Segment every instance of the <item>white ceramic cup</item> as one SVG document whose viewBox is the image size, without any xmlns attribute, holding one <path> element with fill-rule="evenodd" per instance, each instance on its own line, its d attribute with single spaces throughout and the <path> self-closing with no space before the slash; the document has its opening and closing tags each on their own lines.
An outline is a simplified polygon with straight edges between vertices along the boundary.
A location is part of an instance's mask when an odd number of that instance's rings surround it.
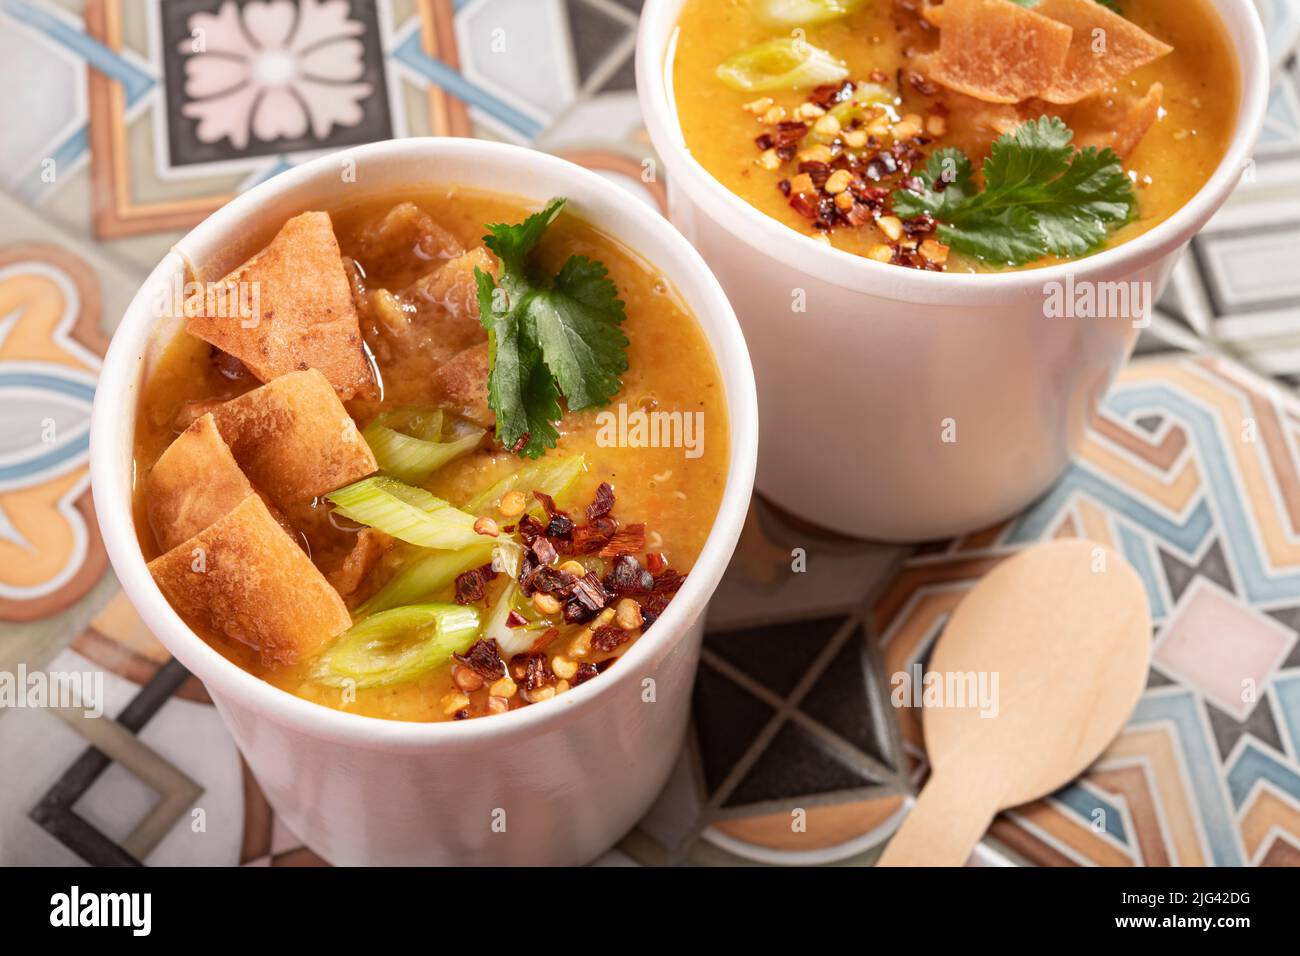
<svg viewBox="0 0 1300 956">
<path fill-rule="evenodd" d="M 1217 171 L 1187 205 L 1169 219 L 1132 241 L 1082 260 L 1041 270 L 975 275 L 929 273 L 871 261 L 827 246 L 764 215 L 720 184 L 689 154 L 676 117 L 669 70 L 682 0 L 645 0 L 637 43 L 636 74 L 640 101 L 652 142 L 665 164 L 671 219 L 705 257 L 744 324 L 759 384 L 762 430 L 757 489 L 778 505 L 816 523 L 864 538 L 913 541 L 940 538 L 986 527 L 1023 509 L 1062 475 L 1092 413 L 1130 352 L 1138 334 L 1133 319 L 1047 319 L 1043 310 L 1048 283 L 1145 283 L 1153 301 L 1163 289 L 1180 251 L 1227 198 L 1247 166 L 1268 100 L 1268 59 L 1262 27 L 1250 0 L 1214 0 L 1237 54 L 1241 95 L 1236 133 Z M 806 313 L 792 309 L 796 289 L 802 291 Z"/>
<path fill-rule="evenodd" d="M 476 140 L 429 138 L 383 142 L 323 157 L 276 176 L 235 199 L 189 233 L 152 273 L 117 328 L 99 379 L 92 420 L 91 467 L 96 510 L 115 574 L 144 621 L 170 651 L 202 681 L 278 815 L 308 846 L 335 864 L 573 864 L 590 860 L 612 845 L 647 810 L 672 768 L 684 737 L 706 606 L 735 548 L 750 498 L 756 458 L 757 408 L 752 369 L 741 330 L 722 291 L 695 250 L 661 217 L 613 183 L 568 162 L 521 148 Z M 498 191 L 536 202 L 565 195 L 573 212 L 640 254 L 672 283 L 702 326 L 720 367 L 730 419 L 729 470 L 721 507 L 698 561 L 663 616 L 606 673 L 552 700 L 501 715 L 463 722 L 419 724 L 364 717 L 309 703 L 260 680 L 229 662 L 189 629 L 168 603 L 148 573 L 132 522 L 132 444 L 142 379 L 162 335 L 151 299 L 190 263 L 228 268 L 261 246 L 287 218 L 304 210 L 336 207 L 354 198 L 442 184 Z M 341 185 L 341 172 L 355 163 L 356 184 Z"/>
</svg>

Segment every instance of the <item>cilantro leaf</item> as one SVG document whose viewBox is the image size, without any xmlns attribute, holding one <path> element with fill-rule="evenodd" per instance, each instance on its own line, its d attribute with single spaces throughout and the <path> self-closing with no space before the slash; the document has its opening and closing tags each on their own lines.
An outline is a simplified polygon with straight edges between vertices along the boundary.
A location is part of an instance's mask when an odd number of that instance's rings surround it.
<svg viewBox="0 0 1300 956">
<path fill-rule="evenodd" d="M 1044 116 L 1025 123 L 996 140 L 983 168 L 984 189 L 976 190 L 970 160 L 957 149 L 938 150 L 915 177 L 920 186 L 896 190 L 891 201 L 896 214 L 909 219 L 926 213 L 939 222 L 938 237 L 951 247 L 982 260 L 1020 266 L 1049 254 L 1074 258 L 1100 247 L 1110 229 L 1129 221 L 1136 213 L 1136 198 L 1118 157 L 1112 150 L 1089 147 L 1076 152 L 1070 144 L 1074 133 L 1057 117 Z"/>
<path fill-rule="evenodd" d="M 515 225 L 489 224 L 485 244 L 501 259 L 500 279 L 475 269 L 481 323 L 489 335 L 488 402 L 496 417 L 496 437 L 507 447 L 529 457 L 538 457 L 557 442 L 559 434 L 554 424 L 563 416 L 558 400 L 563 395 L 570 411 L 608 403 L 621 388 L 621 374 L 627 370 L 627 339 L 620 327 L 625 318 L 625 308 L 604 264 L 581 256 L 570 257 L 555 276 L 548 279 L 529 269 L 529 258 L 566 201 L 555 198 L 546 208 Z"/>
</svg>

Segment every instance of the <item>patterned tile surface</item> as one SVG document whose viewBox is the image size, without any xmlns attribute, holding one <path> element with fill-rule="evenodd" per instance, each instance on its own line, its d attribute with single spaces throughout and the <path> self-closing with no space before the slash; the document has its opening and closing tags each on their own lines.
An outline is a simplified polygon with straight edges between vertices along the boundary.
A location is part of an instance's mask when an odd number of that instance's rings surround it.
<svg viewBox="0 0 1300 956">
<path fill-rule="evenodd" d="M 756 501 L 735 562 L 714 602 L 694 702 L 694 731 L 668 786 L 648 816 L 599 864 L 871 863 L 928 772 L 917 712 L 889 703 L 889 676 L 925 659 L 953 606 L 978 578 L 1015 549 L 1055 535 L 1081 535 L 1118 547 L 1141 572 L 1156 617 L 1149 685 L 1129 726 L 1085 776 L 1052 796 L 1000 816 L 972 862 L 1065 865 L 1300 864 L 1300 401 L 1300 294 L 1289 252 L 1300 226 L 1300 7 L 1290 0 L 1257 0 L 1273 44 L 1274 94 L 1254 173 L 1187 255 L 1071 471 L 1040 502 L 1000 528 L 907 551 L 844 540 L 797 524 Z M 102 673 L 104 717 L 47 709 L 0 709 L 0 862 L 303 865 L 320 861 L 278 822 L 234 749 L 205 693 L 144 628 L 107 571 L 86 480 L 88 409 L 107 336 L 141 278 L 177 236 L 237 192 L 317 152 L 388 136 L 474 135 L 536 145 L 594 168 L 662 207 L 662 184 L 640 181 L 647 145 L 637 111 L 631 62 L 636 0 L 0 0 L 0 74 L 24 94 L 0 103 L 0 669 Z"/>
</svg>

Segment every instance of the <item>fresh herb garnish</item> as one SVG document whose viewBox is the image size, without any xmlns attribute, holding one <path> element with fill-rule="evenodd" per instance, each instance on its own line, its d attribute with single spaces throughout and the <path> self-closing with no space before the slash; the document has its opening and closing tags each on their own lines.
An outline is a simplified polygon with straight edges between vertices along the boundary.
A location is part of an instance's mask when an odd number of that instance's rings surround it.
<svg viewBox="0 0 1300 956">
<path fill-rule="evenodd" d="M 938 236 L 947 245 L 981 260 L 1019 266 L 1050 254 L 1066 257 L 1081 256 L 1100 247 L 1110 229 L 1129 221 L 1136 214 L 1136 197 L 1118 156 L 1110 149 L 1089 147 L 1077 152 L 1071 147 L 1072 132 L 1059 118 L 1044 116 L 998 138 L 983 166 L 984 189 L 978 191 L 969 158 L 959 149 L 947 148 L 932 153 L 925 170 L 916 174 L 921 189 L 901 188 L 891 195 L 894 214 L 906 219 L 928 214 L 939 222 Z"/>
<path fill-rule="evenodd" d="M 492 224 L 484 244 L 501 259 L 500 281 L 476 268 L 480 319 L 489 336 L 489 404 L 496 416 L 496 437 L 506 448 L 534 459 L 554 447 L 559 436 L 554 424 L 561 418 L 559 399 L 562 395 L 571 411 L 608 403 L 621 388 L 621 374 L 627 369 L 627 338 L 619 327 L 625 318 L 624 306 L 604 264 L 581 256 L 570 257 L 553 277 L 540 276 L 527 267 L 530 255 L 566 202 L 560 197 L 519 224 Z"/>
</svg>

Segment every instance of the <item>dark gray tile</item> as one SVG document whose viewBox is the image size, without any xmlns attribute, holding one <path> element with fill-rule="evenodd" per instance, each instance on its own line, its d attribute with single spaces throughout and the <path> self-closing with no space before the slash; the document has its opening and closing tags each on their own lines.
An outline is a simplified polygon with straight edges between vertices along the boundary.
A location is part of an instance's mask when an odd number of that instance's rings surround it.
<svg viewBox="0 0 1300 956">
<path fill-rule="evenodd" d="M 606 13 L 579 0 L 566 0 L 570 30 L 579 78 L 584 84 L 595 68 L 605 61 L 614 47 L 631 31 L 627 25 Z"/>
<path fill-rule="evenodd" d="M 1242 735 L 1248 732 L 1280 753 L 1285 753 L 1286 749 L 1273 717 L 1272 710 L 1266 699 L 1260 699 L 1245 721 L 1240 721 L 1221 710 L 1212 703 L 1206 701 L 1206 710 L 1221 758 L 1226 759 Z"/>
<path fill-rule="evenodd" d="M 795 723 L 786 722 L 754 765 L 723 803 L 726 808 L 778 800 L 852 790 L 872 785 L 877 782 L 861 772 L 843 763 L 823 741 Z"/>
<path fill-rule="evenodd" d="M 706 663 L 702 663 L 695 684 L 693 700 L 694 724 L 704 781 L 709 794 L 714 793 L 774 714 L 774 710 Z"/>
<path fill-rule="evenodd" d="M 1217 584 L 1230 593 L 1234 591 L 1219 540 L 1215 540 L 1206 551 L 1200 562 L 1194 568 L 1161 548 L 1157 548 L 1173 601 L 1177 602 L 1186 589 L 1197 576 L 1204 577 Z"/>
<path fill-rule="evenodd" d="M 809 666 L 846 619 L 840 616 L 828 618 L 787 622 L 770 626 L 709 633 L 705 639 L 705 647 L 772 690 L 783 696 L 792 691 Z"/>
<path fill-rule="evenodd" d="M 890 765 L 888 729 L 877 724 L 878 709 L 873 708 L 870 665 L 863 633 L 859 627 L 849 638 L 810 691 L 801 701 L 799 709 L 865 753 L 886 765 Z"/>
</svg>

